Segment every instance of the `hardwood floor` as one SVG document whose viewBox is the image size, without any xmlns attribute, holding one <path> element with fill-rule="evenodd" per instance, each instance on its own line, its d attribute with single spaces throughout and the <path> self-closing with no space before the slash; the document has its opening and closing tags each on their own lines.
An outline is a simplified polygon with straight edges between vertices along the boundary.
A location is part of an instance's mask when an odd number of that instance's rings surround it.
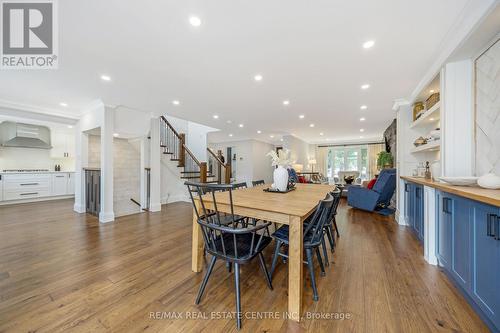
<svg viewBox="0 0 500 333">
<path fill-rule="evenodd" d="M 73 213 L 71 200 L 64 200 L 14 206 L 0 207 L 0 332 L 98 332 L 102 331 L 125 332 L 173 332 L 182 331 L 209 332 L 236 331 L 235 319 L 186 319 L 187 313 L 193 317 L 234 310 L 234 277 L 227 272 L 223 263 L 217 263 L 201 304 L 197 307 L 194 302 L 203 275 L 191 272 L 191 204 L 177 203 L 164 206 L 161 213 L 147 213 L 120 218 L 115 223 L 100 225 L 94 217 Z M 287 309 L 287 265 L 279 262 L 273 279 L 274 291 L 268 290 L 257 260 L 241 269 L 242 307 L 246 314 L 243 320 L 242 332 L 446 332 L 488 332 L 487 328 L 439 268 L 425 264 L 423 250 L 407 228 L 399 226 L 388 218 L 351 209 L 342 202 L 338 220 L 341 236 L 325 277 L 317 276 L 320 301 L 313 302 L 309 279 L 304 278 L 305 315 L 330 315 L 341 313 L 350 317 L 344 320 L 319 318 L 305 319 L 300 324 L 284 319 L 282 315 Z M 270 266 L 273 246 L 265 250 L 267 265 Z M 245 317 L 256 316 L 255 311 L 262 311 L 261 315 L 278 318 L 254 319 Z"/>
</svg>

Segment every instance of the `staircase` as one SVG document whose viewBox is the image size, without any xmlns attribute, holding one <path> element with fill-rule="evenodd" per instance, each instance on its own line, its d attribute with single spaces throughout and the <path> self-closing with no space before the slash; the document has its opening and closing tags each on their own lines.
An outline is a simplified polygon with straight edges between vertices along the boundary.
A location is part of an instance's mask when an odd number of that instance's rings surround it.
<svg viewBox="0 0 500 333">
<path fill-rule="evenodd" d="M 169 155 L 171 161 L 177 162 L 177 167 L 180 168 L 181 179 L 203 183 L 211 183 L 226 184 L 230 183 L 230 165 L 225 165 L 213 151 L 207 148 L 208 162 L 200 162 L 188 148 L 186 145 L 186 137 L 184 133 L 178 133 L 164 116 L 160 116 L 160 144 L 163 154 Z"/>
</svg>

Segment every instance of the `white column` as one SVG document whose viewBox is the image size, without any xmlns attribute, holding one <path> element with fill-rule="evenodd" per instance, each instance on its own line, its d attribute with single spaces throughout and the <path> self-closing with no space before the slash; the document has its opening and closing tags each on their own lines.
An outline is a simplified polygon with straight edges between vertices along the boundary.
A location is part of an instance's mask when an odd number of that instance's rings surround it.
<svg viewBox="0 0 500 333">
<path fill-rule="evenodd" d="M 424 186 L 424 258 L 428 263 L 433 265 L 437 265 L 436 246 L 436 196 L 435 189 L 428 186 Z"/>
<path fill-rule="evenodd" d="M 140 179 L 140 198 L 141 208 L 143 209 L 147 208 L 147 186 L 146 171 L 145 169 L 149 167 L 149 153 L 147 150 L 150 148 L 147 144 L 148 139 L 145 137 L 141 139 L 140 146 L 140 156 L 141 154 L 140 170 L 141 174 Z"/>
<path fill-rule="evenodd" d="M 88 166 L 88 136 L 82 132 L 80 121 L 76 126 L 75 135 L 75 196 L 74 211 L 80 213 L 86 213 L 85 190 L 85 174 L 83 168 Z"/>
<path fill-rule="evenodd" d="M 114 122 L 114 109 L 106 107 L 104 109 L 103 119 L 101 129 L 101 176 L 100 193 L 101 195 L 100 200 L 101 210 L 99 214 L 99 222 L 104 223 L 114 221 L 113 200 L 114 187 L 113 180 L 114 173 L 113 170 L 113 144 Z"/>
<path fill-rule="evenodd" d="M 150 211 L 154 212 L 161 211 L 161 180 L 160 176 L 161 170 L 161 161 L 160 138 L 160 125 L 159 118 L 151 118 L 151 130 L 150 134 L 151 138 L 150 143 L 150 160 L 151 176 L 150 180 L 151 184 L 150 193 L 150 198 L 151 202 Z"/>
<path fill-rule="evenodd" d="M 441 102 L 441 139 L 442 143 L 441 148 L 442 174 L 449 177 L 456 176 L 473 176 L 473 163 L 474 134 L 473 89 L 473 65 L 471 59 L 446 64 L 441 74 L 445 78 L 441 80 L 442 84 L 441 88 L 443 100 Z"/>
</svg>

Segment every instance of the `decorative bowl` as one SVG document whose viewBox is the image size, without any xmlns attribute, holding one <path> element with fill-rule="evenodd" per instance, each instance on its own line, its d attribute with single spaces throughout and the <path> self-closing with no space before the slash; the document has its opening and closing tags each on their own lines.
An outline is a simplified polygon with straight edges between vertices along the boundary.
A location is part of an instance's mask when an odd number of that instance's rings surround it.
<svg viewBox="0 0 500 333">
<path fill-rule="evenodd" d="M 414 145 L 417 147 L 423 145 L 427 143 L 427 140 L 425 138 L 421 137 L 420 137 L 414 141 Z"/>
<path fill-rule="evenodd" d="M 439 177 L 438 179 L 451 185 L 460 186 L 472 186 L 477 184 L 478 177 Z"/>
</svg>

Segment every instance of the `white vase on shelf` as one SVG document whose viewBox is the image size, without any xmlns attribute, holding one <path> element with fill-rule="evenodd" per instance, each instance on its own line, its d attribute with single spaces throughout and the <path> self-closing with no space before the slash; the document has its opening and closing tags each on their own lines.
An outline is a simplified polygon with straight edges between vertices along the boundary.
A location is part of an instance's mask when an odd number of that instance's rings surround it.
<svg viewBox="0 0 500 333">
<path fill-rule="evenodd" d="M 280 165 L 275 169 L 273 173 L 274 187 L 278 189 L 280 191 L 285 191 L 287 190 L 288 182 L 288 173 L 287 169 Z"/>
</svg>

